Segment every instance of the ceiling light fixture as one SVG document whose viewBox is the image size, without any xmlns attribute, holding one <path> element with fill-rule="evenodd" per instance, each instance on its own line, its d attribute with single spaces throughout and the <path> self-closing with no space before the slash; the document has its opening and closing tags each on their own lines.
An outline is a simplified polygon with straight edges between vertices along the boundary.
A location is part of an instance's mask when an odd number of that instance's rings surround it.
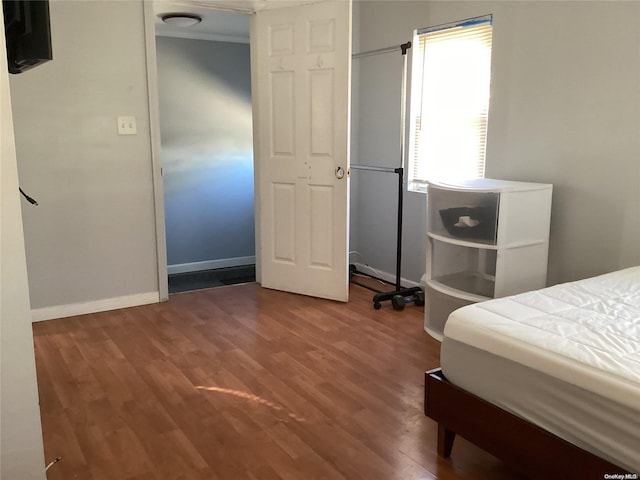
<svg viewBox="0 0 640 480">
<path fill-rule="evenodd" d="M 161 15 L 162 21 L 168 25 L 173 27 L 184 28 L 193 26 L 201 22 L 202 18 L 198 15 L 186 13 L 169 13 Z"/>
</svg>

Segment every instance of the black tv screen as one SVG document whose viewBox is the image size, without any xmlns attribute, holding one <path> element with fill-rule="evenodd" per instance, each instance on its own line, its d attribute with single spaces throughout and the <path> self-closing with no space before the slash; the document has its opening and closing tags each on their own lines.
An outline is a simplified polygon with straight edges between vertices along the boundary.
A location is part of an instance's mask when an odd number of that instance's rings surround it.
<svg viewBox="0 0 640 480">
<path fill-rule="evenodd" d="M 8 65 L 9 73 L 18 74 L 52 59 L 52 52 L 50 28 L 49 5 L 48 0 L 2 0 L 5 28 Z"/>
</svg>

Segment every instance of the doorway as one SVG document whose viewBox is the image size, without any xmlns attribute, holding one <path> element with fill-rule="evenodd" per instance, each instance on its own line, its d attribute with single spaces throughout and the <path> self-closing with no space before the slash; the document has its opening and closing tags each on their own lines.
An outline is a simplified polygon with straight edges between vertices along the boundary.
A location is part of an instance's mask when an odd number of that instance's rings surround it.
<svg viewBox="0 0 640 480">
<path fill-rule="evenodd" d="M 286 2 L 283 6 L 270 1 L 269 7 L 238 3 L 234 0 L 216 0 L 211 7 L 251 14 L 251 54 L 253 109 L 256 157 L 254 183 L 256 191 L 254 212 L 256 279 L 263 287 L 342 301 L 348 300 L 348 272 L 347 255 L 348 217 L 347 213 L 349 153 L 348 149 L 351 28 L 351 2 L 339 1 Z M 155 3 L 143 2 L 145 21 L 153 176 L 160 300 L 168 300 L 167 269 L 168 263 L 162 171 L 157 70 L 155 48 Z M 282 154 L 292 157 L 297 175 L 292 181 L 279 181 L 268 159 Z M 292 151 L 281 151 L 280 147 L 299 135 L 307 139 Z M 264 63 L 275 59 L 280 61 L 276 84 L 270 83 L 271 67 Z M 279 274 L 278 269 L 289 262 L 297 265 L 296 275 Z M 190 7 L 202 3 L 174 2 L 175 6 Z M 301 88 L 292 89 L 295 76 Z M 292 263 L 290 252 L 300 257 Z"/>
<path fill-rule="evenodd" d="M 254 174 L 253 162 L 252 115 L 248 15 L 196 7 L 189 8 L 189 14 L 201 18 L 200 24 L 178 27 L 161 22 L 164 12 L 174 9 L 172 5 L 161 2 L 156 5 L 156 27 L 155 32 L 164 199 L 169 294 L 255 280 Z"/>
</svg>

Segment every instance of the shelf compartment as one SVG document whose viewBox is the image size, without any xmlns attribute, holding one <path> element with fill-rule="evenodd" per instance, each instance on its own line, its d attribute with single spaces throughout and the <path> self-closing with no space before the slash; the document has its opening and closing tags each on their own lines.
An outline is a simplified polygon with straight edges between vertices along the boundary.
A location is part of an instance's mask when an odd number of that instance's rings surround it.
<svg viewBox="0 0 640 480">
<path fill-rule="evenodd" d="M 439 235 L 434 233 L 428 232 L 427 234 L 430 238 L 451 244 L 456 245 L 473 248 L 490 249 L 497 250 L 498 246 L 494 244 L 479 243 L 477 242 L 460 239 L 455 239 L 447 236 Z"/>
<path fill-rule="evenodd" d="M 425 287 L 425 331 L 440 341 L 442 340 L 443 332 L 446 321 L 451 313 L 459 308 L 475 303 L 474 301 L 453 297 L 439 291 L 427 284 Z"/>
<path fill-rule="evenodd" d="M 432 280 L 451 289 L 450 294 L 461 297 L 465 297 L 465 294 L 470 294 L 478 301 L 489 299 L 493 297 L 495 289 L 495 276 L 484 274 L 477 272 L 459 272 L 435 278 Z"/>
<path fill-rule="evenodd" d="M 428 252 L 429 265 L 428 266 L 429 278 L 452 289 L 468 293 L 474 296 L 492 298 L 495 293 L 495 280 L 498 251 L 494 249 L 466 246 L 429 237 Z"/>
</svg>

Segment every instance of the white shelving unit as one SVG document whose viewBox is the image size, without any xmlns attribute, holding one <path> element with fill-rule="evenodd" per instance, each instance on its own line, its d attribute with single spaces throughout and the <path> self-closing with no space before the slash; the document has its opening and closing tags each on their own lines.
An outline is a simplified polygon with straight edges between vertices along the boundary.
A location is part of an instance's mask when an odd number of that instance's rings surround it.
<svg viewBox="0 0 640 480">
<path fill-rule="evenodd" d="M 425 331 L 441 341 L 445 323 L 450 313 L 456 309 L 469 304 L 541 288 L 546 285 L 549 229 L 553 185 L 488 179 L 476 179 L 453 184 L 432 182 L 428 185 L 427 202 L 427 256 L 425 298 Z"/>
</svg>

